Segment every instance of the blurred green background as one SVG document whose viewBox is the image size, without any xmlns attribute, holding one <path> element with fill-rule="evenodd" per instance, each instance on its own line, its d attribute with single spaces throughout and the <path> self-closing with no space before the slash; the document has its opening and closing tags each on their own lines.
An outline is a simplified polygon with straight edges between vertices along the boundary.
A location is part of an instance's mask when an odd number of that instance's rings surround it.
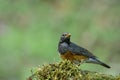
<svg viewBox="0 0 120 80">
<path fill-rule="evenodd" d="M 120 73 L 120 0 L 0 0 L 0 80 L 24 80 L 31 74 L 30 70 L 35 67 L 45 64 L 50 63 L 60 62 L 61 60 L 58 53 L 57 48 L 58 43 L 60 36 L 63 32 L 68 32 L 72 34 L 72 41 L 81 46 L 86 48 L 92 52 L 97 56 L 104 62 L 108 64 L 112 67 L 111 69 L 107 69 L 103 67 L 98 65 L 88 64 L 84 64 L 79 67 L 83 69 L 83 70 L 98 71 L 96 72 L 106 73 L 114 75 L 116 75 Z"/>
</svg>

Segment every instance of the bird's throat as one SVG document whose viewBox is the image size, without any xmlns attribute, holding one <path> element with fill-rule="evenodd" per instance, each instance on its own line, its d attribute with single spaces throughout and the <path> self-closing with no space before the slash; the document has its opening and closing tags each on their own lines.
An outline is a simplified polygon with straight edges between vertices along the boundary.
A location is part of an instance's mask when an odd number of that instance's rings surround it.
<svg viewBox="0 0 120 80">
<path fill-rule="evenodd" d="M 66 39 L 65 42 L 68 44 L 70 44 L 70 39 Z"/>
</svg>

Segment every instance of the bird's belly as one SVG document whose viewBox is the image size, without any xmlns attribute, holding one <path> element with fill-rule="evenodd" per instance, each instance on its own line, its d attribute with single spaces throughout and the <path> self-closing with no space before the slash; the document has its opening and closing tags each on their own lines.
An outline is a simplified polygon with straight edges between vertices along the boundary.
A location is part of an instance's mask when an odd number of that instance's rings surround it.
<svg viewBox="0 0 120 80">
<path fill-rule="evenodd" d="M 66 59 L 71 61 L 75 63 L 77 62 L 77 63 L 82 61 L 88 59 L 88 57 L 81 55 L 77 55 L 69 51 L 61 55 L 61 57 L 64 61 Z"/>
</svg>

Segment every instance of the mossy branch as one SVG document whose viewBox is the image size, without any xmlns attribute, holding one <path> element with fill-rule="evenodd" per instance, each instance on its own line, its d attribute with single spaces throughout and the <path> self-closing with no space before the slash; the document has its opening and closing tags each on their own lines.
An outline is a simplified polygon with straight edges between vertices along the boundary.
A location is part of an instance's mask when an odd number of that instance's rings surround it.
<svg viewBox="0 0 120 80">
<path fill-rule="evenodd" d="M 101 74 L 96 72 L 86 71 L 82 71 L 84 70 L 79 69 L 77 65 L 73 65 L 70 61 L 64 60 L 66 61 L 63 61 L 59 63 L 51 64 L 43 65 L 42 67 L 38 67 L 37 70 L 26 80 L 120 80 L 120 76 L 114 76 L 105 74 Z"/>
</svg>

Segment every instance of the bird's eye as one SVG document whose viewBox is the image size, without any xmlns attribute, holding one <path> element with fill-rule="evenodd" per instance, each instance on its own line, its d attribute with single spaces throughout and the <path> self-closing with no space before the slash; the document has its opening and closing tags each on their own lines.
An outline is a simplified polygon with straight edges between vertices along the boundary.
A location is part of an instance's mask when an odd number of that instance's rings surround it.
<svg viewBox="0 0 120 80">
<path fill-rule="evenodd" d="M 65 36 L 65 34 L 61 35 L 64 36 Z"/>
</svg>

